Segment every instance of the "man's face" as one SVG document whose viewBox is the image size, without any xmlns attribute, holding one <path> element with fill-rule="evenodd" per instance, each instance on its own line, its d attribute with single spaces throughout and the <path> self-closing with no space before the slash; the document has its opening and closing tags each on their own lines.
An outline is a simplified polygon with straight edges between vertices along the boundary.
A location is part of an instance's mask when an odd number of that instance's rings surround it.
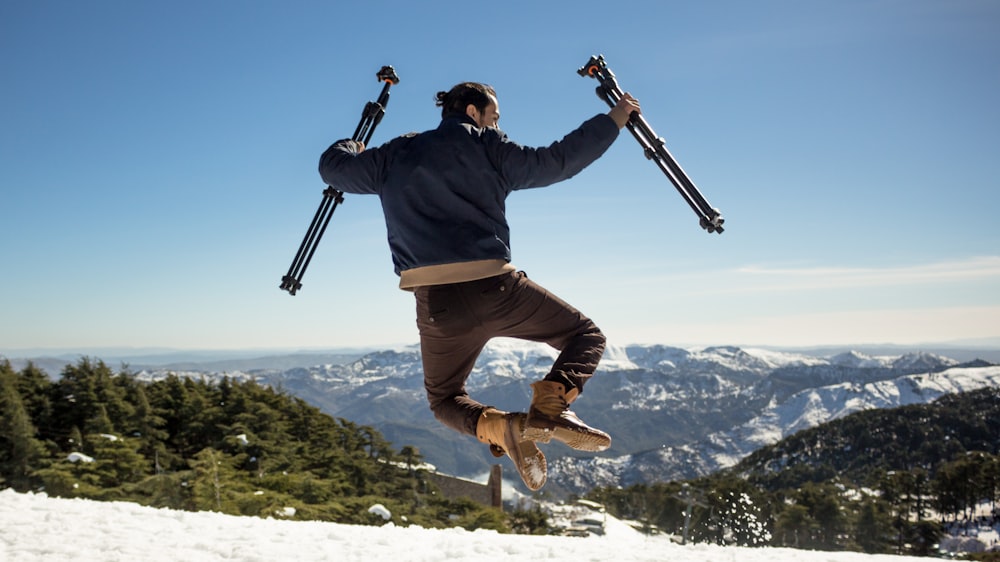
<svg viewBox="0 0 1000 562">
<path fill-rule="evenodd" d="M 497 98 L 489 94 L 490 104 L 486 106 L 483 112 L 479 112 L 474 106 L 470 105 L 466 113 L 475 120 L 478 127 L 482 128 L 493 127 L 497 127 L 500 115 Z"/>
</svg>

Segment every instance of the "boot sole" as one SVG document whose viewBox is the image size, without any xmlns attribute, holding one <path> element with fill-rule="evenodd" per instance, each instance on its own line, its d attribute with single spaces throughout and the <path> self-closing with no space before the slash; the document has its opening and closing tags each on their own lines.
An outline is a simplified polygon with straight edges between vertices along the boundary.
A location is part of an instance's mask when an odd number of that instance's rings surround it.
<svg viewBox="0 0 1000 562">
<path fill-rule="evenodd" d="M 537 447 L 533 445 L 529 448 L 521 445 L 520 461 L 515 460 L 515 464 L 522 480 L 528 489 L 532 491 L 536 491 L 542 488 L 546 482 L 547 478 L 547 464 L 544 455 Z"/>
<path fill-rule="evenodd" d="M 524 413 L 508 417 L 508 428 L 507 455 L 513 462 L 524 484 L 532 491 L 537 491 L 543 487 L 547 479 L 547 462 L 542 452 L 533 441 L 524 439 L 522 435 L 524 427 Z M 519 436 L 518 441 L 513 440 L 513 436 Z"/>
<path fill-rule="evenodd" d="M 608 449 L 611 443 L 611 437 L 605 432 L 591 428 L 585 430 L 558 426 L 554 424 L 548 427 L 538 427 L 526 424 L 523 433 L 523 438 L 532 441 L 547 443 L 554 439 L 565 444 L 573 449 L 591 452 L 599 452 Z"/>
</svg>

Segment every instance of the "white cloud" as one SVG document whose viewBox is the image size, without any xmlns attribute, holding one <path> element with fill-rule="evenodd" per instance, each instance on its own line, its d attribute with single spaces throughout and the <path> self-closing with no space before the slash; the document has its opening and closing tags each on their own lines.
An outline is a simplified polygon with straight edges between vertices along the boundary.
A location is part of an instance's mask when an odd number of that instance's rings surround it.
<svg viewBox="0 0 1000 562">
<path fill-rule="evenodd" d="M 863 267 L 811 266 L 796 267 L 765 265 L 748 265 L 726 270 L 691 271 L 653 278 L 636 276 L 629 285 L 633 286 L 655 283 L 688 296 L 763 293 L 780 293 L 871 288 L 931 286 L 966 283 L 995 283 L 997 287 L 996 295 L 1000 298 L 1000 256 L 983 256 L 905 266 Z"/>
<path fill-rule="evenodd" d="M 751 281 L 765 282 L 759 289 L 802 290 L 832 288 L 885 286 L 930 283 L 993 280 L 1000 281 L 1000 256 L 984 256 L 965 259 L 898 267 L 870 267 L 866 268 L 836 267 L 783 268 L 763 266 L 746 266 L 737 269 L 735 273 Z"/>
</svg>

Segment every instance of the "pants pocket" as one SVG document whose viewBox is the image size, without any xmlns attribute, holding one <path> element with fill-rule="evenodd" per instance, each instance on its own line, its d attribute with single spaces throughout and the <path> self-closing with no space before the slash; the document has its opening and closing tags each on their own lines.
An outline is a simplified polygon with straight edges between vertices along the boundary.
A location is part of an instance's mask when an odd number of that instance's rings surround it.
<svg viewBox="0 0 1000 562">
<path fill-rule="evenodd" d="M 425 289 L 421 289 L 416 292 L 416 321 L 418 329 L 421 335 L 446 335 L 450 331 L 456 329 L 454 325 L 459 322 L 458 304 L 455 293 L 442 287 L 430 287 Z"/>
</svg>

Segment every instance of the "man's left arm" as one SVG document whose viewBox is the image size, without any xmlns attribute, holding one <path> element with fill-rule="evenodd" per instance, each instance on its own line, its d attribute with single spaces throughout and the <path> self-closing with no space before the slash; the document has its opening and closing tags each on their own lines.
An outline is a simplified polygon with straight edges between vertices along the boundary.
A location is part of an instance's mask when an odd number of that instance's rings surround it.
<svg viewBox="0 0 1000 562">
<path fill-rule="evenodd" d="M 607 150 L 618 136 L 619 128 L 613 119 L 607 114 L 600 114 L 584 122 L 581 126 L 550 146 L 535 148 L 522 146 L 510 141 L 503 137 L 496 147 L 496 156 L 498 169 L 512 189 L 542 187 L 573 177 L 598 158 Z"/>
</svg>

